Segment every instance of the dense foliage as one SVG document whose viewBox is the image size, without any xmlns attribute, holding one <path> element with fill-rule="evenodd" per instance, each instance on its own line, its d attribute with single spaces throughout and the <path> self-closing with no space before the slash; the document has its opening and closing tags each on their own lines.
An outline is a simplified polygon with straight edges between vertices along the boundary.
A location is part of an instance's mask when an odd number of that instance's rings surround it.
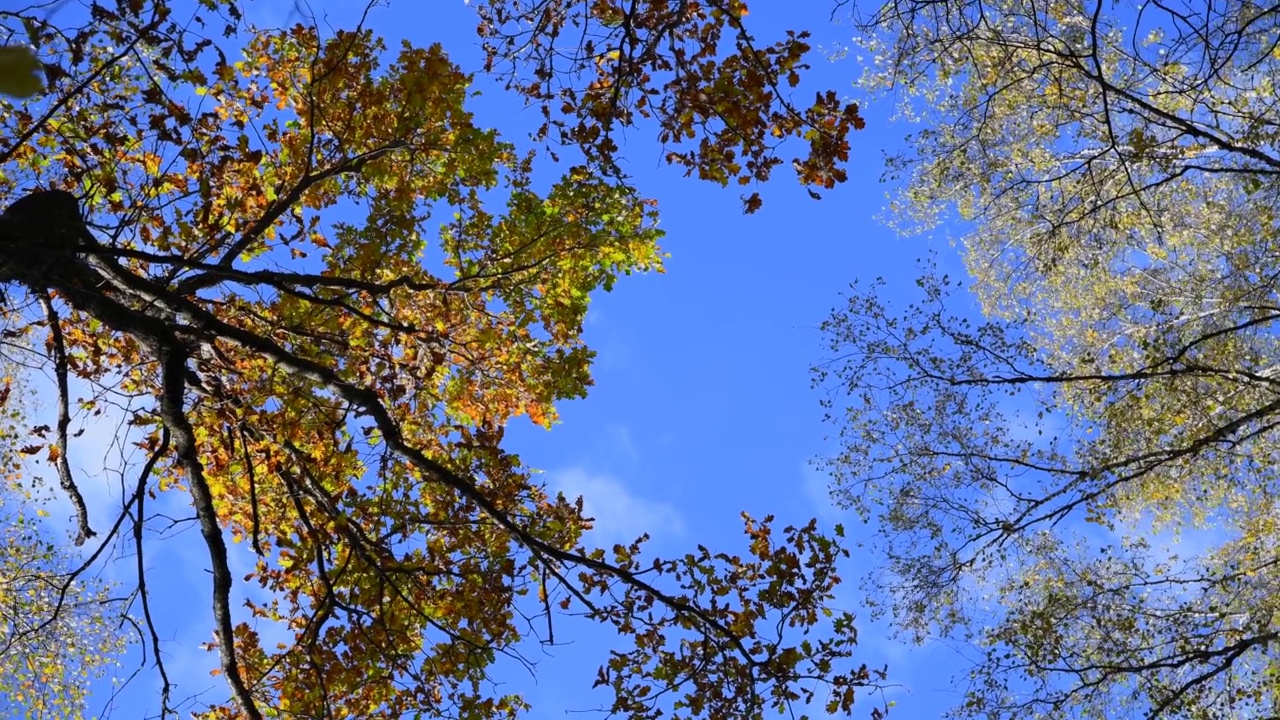
<svg viewBox="0 0 1280 720">
<path fill-rule="evenodd" d="M 840 498 L 879 520 L 888 568 L 878 579 L 905 629 L 971 641 L 983 648 L 957 715 L 975 717 L 1270 717 L 1280 711 L 1275 642 L 1280 639 L 1275 450 L 1280 407 L 1276 322 L 1280 315 L 1278 259 L 1280 6 L 1249 2 L 1145 3 L 902 0 L 859 14 L 868 54 L 878 61 L 861 82 L 870 92 L 895 92 L 903 116 L 922 124 L 889 172 L 905 182 L 893 216 L 915 230 L 957 218 L 966 262 L 985 321 L 966 316 L 955 282 L 926 271 L 920 301 L 899 314 L 872 288 L 858 288 L 826 326 L 837 358 L 824 367 L 825 379 L 846 392 L 831 405 L 845 448 L 830 460 Z"/>
<path fill-rule="evenodd" d="M 778 89 L 804 67 L 801 35 L 754 52 L 742 3 L 487 3 L 481 31 L 514 88 L 547 105 L 547 139 L 584 163 L 572 167 L 520 152 L 468 112 L 469 78 L 439 46 L 387 48 L 368 26 L 321 31 L 319 22 L 269 30 L 247 27 L 233 3 L 124 0 L 0 10 L 0 29 L 11 44 L 29 43 L 44 66 L 43 91 L 0 105 L 0 273 L 11 364 L 49 375 L 54 424 L 22 428 L 22 452 L 56 475 L 86 561 L 47 567 L 50 580 L 74 586 L 106 564 L 128 578 L 118 602 L 93 617 L 99 629 L 133 618 L 160 680 L 159 714 L 171 715 L 182 705 L 165 662 L 172 621 L 152 601 L 156 544 L 195 543 L 212 575 L 209 626 L 229 696 L 203 697 L 195 708 L 208 717 L 508 717 L 525 705 L 489 681 L 496 660 L 552 635 L 558 614 L 577 611 L 613 629 L 619 637 L 596 682 L 613 690 L 612 711 L 626 717 L 751 717 L 813 701 L 846 712 L 872 673 L 848 663 L 854 642 L 849 615 L 835 615 L 836 634 L 801 638 L 826 618 L 841 547 L 809 526 L 782 530 L 748 519 L 745 556 L 700 551 L 674 560 L 640 559 L 640 543 L 605 550 L 582 547 L 582 503 L 548 493 L 503 445 L 504 427 L 519 416 L 549 426 L 558 401 L 586 394 L 592 354 L 580 337 L 590 295 L 628 274 L 660 268 L 654 202 L 626 183 L 610 132 L 652 113 L 662 142 L 695 145 L 670 157 L 711 180 L 767 178 L 778 139 L 805 135 L 812 153 L 796 160 L 803 182 L 827 187 L 839 179 L 857 109 L 822 95 L 812 109 L 795 111 Z M 124 488 L 117 506 L 101 508 L 67 460 L 84 428 L 121 420 L 116 441 L 137 459 L 108 469 Z M 556 65 L 568 26 L 593 28 L 567 71 Z M 165 516 L 177 493 L 195 517 Z M 512 25 L 530 32 L 519 47 L 502 43 Z M 257 627 L 283 629 L 286 642 L 265 642 Z M 241 584 L 254 587 L 244 607 L 232 600 Z M 738 54 L 716 50 L 725 33 Z"/>
</svg>

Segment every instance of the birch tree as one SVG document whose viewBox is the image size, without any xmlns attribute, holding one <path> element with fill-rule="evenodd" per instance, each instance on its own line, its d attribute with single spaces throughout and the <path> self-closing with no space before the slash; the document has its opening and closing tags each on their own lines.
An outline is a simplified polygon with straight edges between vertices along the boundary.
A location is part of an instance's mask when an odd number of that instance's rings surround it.
<svg viewBox="0 0 1280 720">
<path fill-rule="evenodd" d="M 829 403 L 844 449 L 829 459 L 838 498 L 880 522 L 886 571 L 875 578 L 906 631 L 974 643 L 981 649 L 957 715 L 973 717 L 1270 717 L 1280 712 L 1274 642 L 1280 637 L 1276 449 L 1280 386 L 1278 229 L 1280 6 L 1246 2 L 946 2 L 892 2 L 856 13 L 868 68 L 860 87 L 897 101 L 901 117 L 920 124 L 888 172 L 903 183 L 891 213 L 905 232 L 955 227 L 970 277 L 961 283 L 925 268 L 916 304 L 891 309 L 875 287 L 856 289 L 827 324 L 834 359 L 819 369 L 819 380 L 838 390 Z M 966 318 L 964 286 L 975 293 L 983 318 Z"/>
</svg>

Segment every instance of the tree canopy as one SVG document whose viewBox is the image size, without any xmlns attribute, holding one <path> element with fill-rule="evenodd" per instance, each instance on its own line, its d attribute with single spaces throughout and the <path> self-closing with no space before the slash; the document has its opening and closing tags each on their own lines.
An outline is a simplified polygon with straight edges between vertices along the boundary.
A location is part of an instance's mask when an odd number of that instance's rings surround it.
<svg viewBox="0 0 1280 720">
<path fill-rule="evenodd" d="M 25 466 L 22 442 L 27 439 L 30 399 L 20 377 L 6 376 L 0 393 L 6 403 L 0 425 L 0 459 L 6 483 L 0 489 L 0 704 L 0 711 L 9 717 L 38 720 L 78 715 L 85 702 L 92 682 L 114 669 L 126 637 L 114 624 L 120 620 L 113 611 L 111 584 L 91 574 L 73 572 L 79 561 L 43 520 L 51 514 L 45 507 L 53 504 L 49 489 L 32 482 L 21 482 Z"/>
<path fill-rule="evenodd" d="M 802 33 L 756 49 L 743 3 L 481 3 L 481 28 L 493 69 L 544 109 L 550 153 L 523 154 L 468 112 L 469 76 L 438 46 L 388 48 L 368 26 L 322 31 L 316 22 L 275 29 L 249 28 L 234 3 L 122 0 L 0 10 L 4 36 L 33 47 L 45 73 L 42 92 L 0 102 L 0 276 L 9 362 L 53 377 L 56 424 L 28 429 L 21 450 L 52 471 L 73 511 L 80 560 L 48 574 L 73 585 L 104 564 L 126 559 L 132 586 L 111 609 L 133 618 L 160 680 L 159 715 L 176 715 L 180 703 L 165 665 L 166 621 L 149 600 L 156 581 L 147 563 L 158 542 L 195 542 L 210 568 L 209 623 L 229 697 L 198 708 L 207 718 L 496 717 L 517 715 L 525 703 L 488 682 L 496 659 L 553 636 L 556 615 L 575 611 L 612 628 L 619 638 L 596 680 L 613 691 L 612 712 L 629 717 L 752 717 L 813 702 L 846 712 L 874 673 L 853 663 L 852 616 L 828 609 L 842 546 L 811 525 L 781 529 L 747 517 L 745 555 L 700 551 L 670 560 L 641 558 L 641 540 L 606 550 L 582 546 L 583 506 L 546 490 L 503 445 L 504 426 L 519 416 L 549 426 L 557 402 L 586 394 L 593 354 L 580 337 L 590 295 L 626 275 L 661 268 L 654 202 L 629 184 L 611 136 L 618 128 L 652 117 L 673 162 L 720 183 L 766 179 L 782 138 L 804 137 L 810 151 L 794 160 L 804 183 L 828 188 L 840 179 L 858 109 L 827 94 L 799 109 L 780 88 L 796 83 L 807 47 Z M 67 459 L 84 424 L 104 415 L 122 420 L 119 437 L 140 460 L 119 467 L 123 501 L 106 514 L 92 503 Z M 177 493 L 195 516 L 166 519 L 150 509 Z M 261 621 L 285 628 L 288 642 L 266 643 L 253 628 Z M 230 602 L 238 582 L 260 589 L 244 608 Z M 566 146 L 583 162 L 569 166 L 550 157 Z M 829 617 L 836 633 L 800 638 Z M 170 535 L 175 524 L 198 526 L 199 534 Z"/>
<path fill-rule="evenodd" d="M 864 9 L 858 16 L 874 65 L 861 87 L 897 95 L 902 116 L 922 124 L 888 171 L 904 183 L 893 214 L 909 230 L 954 220 L 984 320 L 965 316 L 958 282 L 926 269 L 920 300 L 899 313 L 874 288 L 858 287 L 826 325 L 836 358 L 820 369 L 820 379 L 844 390 L 830 404 L 844 449 L 829 460 L 839 498 L 878 519 L 888 568 L 878 579 L 904 627 L 918 634 L 971 640 L 983 648 L 957 715 L 969 717 L 1271 717 L 1280 711 L 1275 659 L 1280 630 L 1276 540 L 1277 318 L 1277 125 L 1280 7 L 1248 2 L 1200 3 L 902 1 Z"/>
</svg>

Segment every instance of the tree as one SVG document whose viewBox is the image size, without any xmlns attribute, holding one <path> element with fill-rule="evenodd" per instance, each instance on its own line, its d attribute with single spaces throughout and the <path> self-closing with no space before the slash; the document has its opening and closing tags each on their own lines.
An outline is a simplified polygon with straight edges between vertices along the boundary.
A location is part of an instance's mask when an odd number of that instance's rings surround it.
<svg viewBox="0 0 1280 720">
<path fill-rule="evenodd" d="M 880 581 L 900 622 L 911 632 L 976 641 L 983 649 L 958 715 L 977 717 L 1268 717 L 1280 712 L 1275 656 L 1280 630 L 1276 537 L 1277 317 L 1277 137 L 1278 7 L 1239 2 L 1196 5 L 1051 2 L 905 2 L 859 16 L 870 51 L 883 62 L 867 72 L 863 87 L 899 93 L 902 111 L 923 124 L 889 172 L 905 180 L 894 213 L 927 228 L 958 210 L 965 261 L 986 320 L 972 322 L 954 304 L 957 284 L 928 269 L 920 281 L 925 298 L 898 315 L 871 289 L 856 290 L 826 325 L 837 359 L 820 370 L 848 401 L 830 400 L 845 448 L 831 460 L 837 496 L 881 523 L 889 566 Z"/>
<path fill-rule="evenodd" d="M 44 532 L 30 510 L 8 497 L 0 509 L 4 535 L 0 555 L 0 708 L 9 717 L 36 720 L 77 716 L 86 699 L 90 680 L 103 676 L 114 665 L 125 638 L 113 624 L 118 603 L 107 594 L 108 588 L 81 577 L 80 563 Z"/>
<path fill-rule="evenodd" d="M 0 707 L 7 717 L 46 720 L 74 716 L 84 704 L 90 680 L 105 674 L 114 664 L 125 637 L 111 622 L 118 617 L 120 600 L 110 595 L 110 586 L 85 575 L 85 563 L 55 541 L 39 519 L 49 513 L 40 506 L 52 498 L 36 481 L 23 486 L 16 481 L 29 466 L 18 443 L 26 432 L 22 426 L 28 406 L 17 377 L 6 377 L 0 395 L 4 410 L 0 425 L 0 462 L 6 481 L 0 499 Z"/>
<path fill-rule="evenodd" d="M 596 680 L 614 691 L 613 712 L 630 717 L 754 717 L 822 696 L 829 711 L 850 709 L 856 688 L 875 681 L 866 667 L 843 667 L 853 652 L 852 618 L 834 615 L 835 636 L 791 640 L 826 619 L 841 546 L 809 525 L 774 533 L 769 521 L 746 520 L 747 556 L 701 551 L 672 560 L 640 560 L 640 545 L 586 549 L 581 505 L 547 493 L 502 445 L 504 426 L 519 416 L 550 426 L 556 402 L 586 394 L 592 354 L 580 337 L 590 293 L 627 274 L 661 267 L 654 204 L 626 182 L 608 147 L 608 128 L 630 122 L 625 103 L 669 105 L 642 70 L 667 63 L 662 53 L 618 54 L 598 40 L 581 51 L 628 59 L 614 104 L 596 104 L 565 137 L 586 161 L 535 191 L 535 155 L 523 155 L 467 112 L 468 78 L 438 46 L 389 49 L 365 26 L 322 34 L 316 25 L 259 31 L 246 28 L 235 4 L 210 0 L 188 5 L 123 1 L 0 12 L 7 35 L 28 40 L 45 63 L 46 91 L 25 102 L 5 101 L 0 117 L 0 195 L 10 209 L 0 220 L 0 271 L 12 336 L 32 339 L 36 366 L 55 378 L 57 423 L 33 429 L 26 450 L 51 465 L 75 510 L 77 539 L 91 559 L 105 561 L 118 545 L 136 570 L 132 607 L 161 681 L 160 715 L 176 715 L 173 683 L 165 667 L 165 620 L 149 600 L 156 581 L 147 559 L 172 524 L 195 524 L 211 574 L 212 636 L 230 698 L 207 707 L 206 717 L 513 717 L 524 705 L 485 682 L 498 656 L 519 656 L 522 641 L 553 640 L 554 616 L 573 610 L 617 630 L 619 641 Z M 84 423 L 113 405 L 142 461 L 115 468 L 128 481 L 120 506 L 105 512 L 87 500 L 67 458 Z M 745 43 L 741 4 L 727 17 L 717 4 L 673 13 L 662 3 L 632 3 L 615 42 L 634 43 L 643 18 L 645 43 L 698 48 L 716 37 L 685 41 L 686 31 L 728 24 Z M 756 122 L 744 114 L 731 119 L 734 140 L 716 139 L 695 154 L 713 179 L 738 173 L 731 146 L 758 160 L 773 152 L 764 139 L 799 133 L 799 125 Z M 715 74 L 716 82 L 769 80 L 798 69 L 799 36 L 790 39 L 785 64 L 767 54 Z M 852 126 L 824 125 L 818 162 L 832 175 L 844 149 L 833 139 Z M 154 504 L 176 493 L 188 497 L 194 518 L 158 518 Z M 261 640 L 250 620 L 283 624 L 290 639 L 276 646 Z M 751 113 L 787 106 L 775 91 L 759 90 Z M 237 582 L 258 586 L 244 609 L 230 601 Z M 603 27 L 620 20 L 602 3 L 588 21 Z M 497 29 L 516 4 L 489 5 Z M 702 111 L 672 126 L 696 129 Z M 253 567 L 243 579 L 232 575 L 237 560 Z"/>
</svg>

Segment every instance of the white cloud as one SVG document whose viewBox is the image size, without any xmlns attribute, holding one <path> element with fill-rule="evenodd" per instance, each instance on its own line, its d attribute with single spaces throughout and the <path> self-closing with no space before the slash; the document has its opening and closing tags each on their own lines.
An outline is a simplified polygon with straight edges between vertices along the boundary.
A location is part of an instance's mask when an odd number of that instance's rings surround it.
<svg viewBox="0 0 1280 720">
<path fill-rule="evenodd" d="M 73 376 L 70 380 L 71 422 L 69 429 L 68 459 L 73 478 L 87 508 L 91 527 L 102 534 L 119 515 L 126 490 L 131 493 L 136 479 L 133 474 L 141 464 L 141 452 L 132 444 L 140 434 L 127 424 L 128 408 L 108 403 L 102 404 L 100 414 L 94 416 L 78 407 L 78 399 L 94 396 L 94 388 Z M 36 503 L 50 514 L 46 521 L 52 532 L 51 537 L 69 548 L 76 531 L 75 512 L 69 497 L 59 485 L 57 470 L 47 458 L 44 447 L 24 461 L 25 483 L 42 489 Z M 42 425 L 49 429 L 56 425 L 58 393 L 53 379 L 44 373 L 30 373 L 25 379 L 32 396 L 28 402 L 20 431 L 28 431 Z M 53 433 L 47 430 L 44 435 L 23 435 L 14 439 L 18 444 L 40 446 L 53 444 Z"/>
<path fill-rule="evenodd" d="M 612 476 L 592 474 L 581 468 L 571 468 L 547 474 L 551 490 L 563 492 L 570 499 L 582 496 L 585 515 L 595 520 L 591 535 L 594 540 L 601 543 L 629 543 L 646 532 L 655 538 L 682 534 L 684 529 L 680 515 L 672 504 L 638 497 Z"/>
<path fill-rule="evenodd" d="M 640 451 L 627 427 L 620 425 L 610 425 L 604 430 L 606 450 L 610 456 L 622 458 L 634 463 L 640 459 Z"/>
</svg>

